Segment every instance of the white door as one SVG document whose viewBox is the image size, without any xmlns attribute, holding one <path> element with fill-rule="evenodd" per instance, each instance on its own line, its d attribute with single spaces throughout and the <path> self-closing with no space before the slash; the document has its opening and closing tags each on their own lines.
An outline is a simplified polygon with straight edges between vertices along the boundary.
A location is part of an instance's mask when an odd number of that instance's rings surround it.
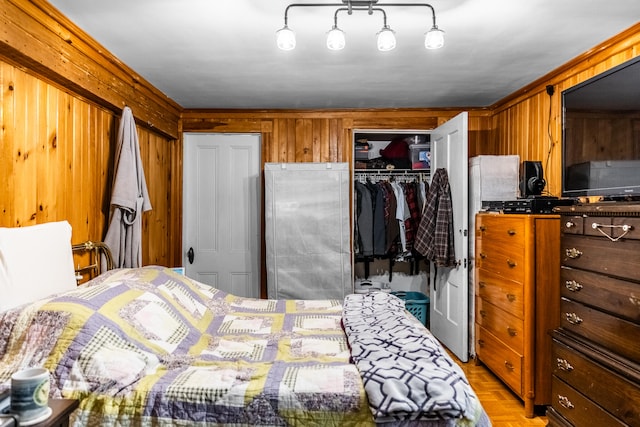
<svg viewBox="0 0 640 427">
<path fill-rule="evenodd" d="M 432 174 L 438 167 L 447 169 L 451 192 L 453 215 L 455 256 L 457 266 L 453 268 L 438 267 L 436 275 L 430 275 L 430 328 L 433 334 L 463 362 L 468 361 L 468 270 L 469 266 L 468 259 L 468 114 L 463 112 L 434 130 L 431 135 L 432 165 Z M 434 272 L 433 263 L 430 270 Z"/>
<path fill-rule="evenodd" d="M 184 139 L 183 190 L 183 264 L 186 268 L 186 275 L 194 279 L 235 295 L 260 298 L 260 199 L 261 195 L 260 164 L 260 136 L 253 134 L 219 134 L 185 133 Z"/>
</svg>

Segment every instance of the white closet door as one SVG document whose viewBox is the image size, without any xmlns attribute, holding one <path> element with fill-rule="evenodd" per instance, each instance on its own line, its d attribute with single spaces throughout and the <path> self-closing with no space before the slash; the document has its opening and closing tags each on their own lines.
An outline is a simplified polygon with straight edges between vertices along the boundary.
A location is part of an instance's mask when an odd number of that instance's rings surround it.
<svg viewBox="0 0 640 427">
<path fill-rule="evenodd" d="M 276 299 L 343 299 L 345 295 L 352 292 L 349 201 L 350 175 L 348 163 L 266 163 L 265 168 L 265 235 L 268 297 Z"/>
<path fill-rule="evenodd" d="M 439 267 L 436 274 L 430 276 L 430 329 L 437 338 L 463 362 L 468 361 L 469 298 L 468 283 L 468 120 L 468 113 L 463 112 L 432 131 L 432 172 L 441 167 L 447 169 L 452 199 L 455 257 L 458 266 L 450 268 Z M 431 272 L 435 271 L 432 263 Z"/>
<path fill-rule="evenodd" d="M 260 298 L 260 162 L 260 134 L 226 134 L 184 133 L 183 214 L 183 262 L 188 276 L 201 282 L 238 296 Z"/>
</svg>

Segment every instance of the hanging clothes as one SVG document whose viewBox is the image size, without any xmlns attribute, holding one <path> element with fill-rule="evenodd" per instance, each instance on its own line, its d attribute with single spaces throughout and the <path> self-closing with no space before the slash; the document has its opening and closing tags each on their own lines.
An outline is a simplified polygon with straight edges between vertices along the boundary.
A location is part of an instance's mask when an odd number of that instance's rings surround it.
<svg viewBox="0 0 640 427">
<path fill-rule="evenodd" d="M 367 256 L 373 256 L 373 205 L 370 192 L 366 185 L 356 180 L 355 185 L 355 189 L 357 197 L 357 205 L 358 209 L 357 216 L 357 229 L 358 233 L 357 238 L 359 243 L 360 255 Z"/>
<path fill-rule="evenodd" d="M 396 215 L 395 217 L 398 222 L 401 247 L 401 251 L 403 254 L 407 252 L 406 239 L 405 219 L 409 218 L 408 207 L 405 197 L 403 188 L 396 182 L 392 182 L 391 184 L 395 194 L 397 202 L 396 209 Z"/>
<path fill-rule="evenodd" d="M 384 256 L 386 252 L 386 234 L 384 214 L 384 195 L 381 186 L 377 183 L 373 183 L 369 180 L 367 187 L 371 193 L 373 209 L 373 256 Z"/>
<path fill-rule="evenodd" d="M 354 224 L 354 252 L 356 256 L 367 258 L 398 258 L 395 260 L 406 260 L 420 256 L 412 250 L 415 237 L 419 225 L 422 210 L 421 193 L 424 183 L 418 181 L 416 176 L 410 176 L 411 181 L 406 180 L 406 175 L 402 182 L 397 181 L 398 177 L 391 176 L 372 183 L 371 177 L 357 179 L 354 184 L 355 219 Z"/>
<path fill-rule="evenodd" d="M 421 180 L 419 183 L 419 190 L 418 194 L 419 198 L 419 210 L 421 214 L 424 209 L 424 205 L 426 201 L 426 194 L 428 190 L 429 186 L 426 182 Z"/>
<path fill-rule="evenodd" d="M 387 181 L 380 182 L 385 198 L 384 197 L 385 204 L 384 215 L 386 227 L 386 241 L 385 254 L 395 254 L 397 251 L 397 242 L 400 232 L 398 223 L 395 217 L 397 201 L 391 184 Z"/>
<path fill-rule="evenodd" d="M 119 127 L 116 146 L 113 185 L 110 206 L 110 219 L 108 229 L 104 241 L 111 251 L 116 268 L 142 266 L 142 213 L 152 209 L 148 192 L 141 159 L 137 130 L 132 112 L 129 107 L 124 107 Z"/>
<path fill-rule="evenodd" d="M 427 259 L 434 262 L 436 266 L 450 267 L 455 266 L 455 254 L 453 228 L 453 213 L 449 181 L 446 169 L 440 168 L 434 172 L 431 184 L 426 196 L 426 200 L 415 243 L 415 249 Z"/>
<path fill-rule="evenodd" d="M 406 246 L 408 251 L 412 251 L 416 234 L 419 226 L 421 214 L 421 210 L 419 207 L 417 183 L 415 182 L 408 182 L 403 185 L 404 188 L 405 198 L 407 205 L 409 217 L 405 221 Z"/>
</svg>

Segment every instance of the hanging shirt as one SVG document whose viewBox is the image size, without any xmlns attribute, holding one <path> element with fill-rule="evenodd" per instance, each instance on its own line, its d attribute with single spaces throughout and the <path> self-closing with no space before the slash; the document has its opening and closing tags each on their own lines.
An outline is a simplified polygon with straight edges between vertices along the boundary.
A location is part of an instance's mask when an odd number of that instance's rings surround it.
<svg viewBox="0 0 640 427">
<path fill-rule="evenodd" d="M 417 183 L 413 182 L 409 182 L 404 184 L 405 197 L 408 207 L 407 211 L 410 217 L 405 220 L 405 229 L 407 250 L 411 250 L 413 247 L 415 238 L 420 222 L 421 209 L 419 209 L 419 206 L 417 190 Z"/>
<path fill-rule="evenodd" d="M 386 242 L 386 233 L 384 215 L 384 195 L 381 186 L 377 183 L 368 183 L 367 186 L 371 192 L 373 208 L 373 228 L 372 232 L 373 246 L 373 256 L 382 256 L 385 254 Z"/>
<path fill-rule="evenodd" d="M 397 242 L 399 235 L 399 225 L 396 219 L 397 202 L 394 190 L 388 181 L 383 181 L 382 186 L 385 197 L 385 211 L 386 237 L 386 249 L 384 253 L 394 255 L 397 251 Z"/>
<path fill-rule="evenodd" d="M 357 227 L 359 234 L 360 250 L 360 254 L 364 256 L 373 256 L 373 206 L 370 192 L 366 185 L 365 185 L 356 180 L 355 187 L 359 200 L 360 211 L 357 217 Z"/>
<path fill-rule="evenodd" d="M 407 252 L 406 240 L 405 221 L 408 217 L 408 208 L 402 187 L 396 182 L 392 182 L 391 184 L 395 194 L 397 203 L 396 210 L 396 219 L 398 222 L 400 239 L 401 243 L 402 253 Z"/>
<path fill-rule="evenodd" d="M 438 266 L 450 267 L 455 266 L 455 254 L 453 230 L 453 215 L 450 188 L 446 169 L 440 168 L 435 171 L 427 196 L 415 243 L 415 249 Z"/>
</svg>

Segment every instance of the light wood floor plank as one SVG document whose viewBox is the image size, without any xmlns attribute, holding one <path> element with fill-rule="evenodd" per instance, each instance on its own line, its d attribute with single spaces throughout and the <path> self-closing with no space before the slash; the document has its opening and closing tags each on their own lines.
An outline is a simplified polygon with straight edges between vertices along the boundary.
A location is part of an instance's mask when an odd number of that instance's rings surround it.
<svg viewBox="0 0 640 427">
<path fill-rule="evenodd" d="M 519 427 L 546 426 L 547 422 L 547 418 L 542 414 L 533 418 L 526 418 L 524 415 L 524 407 L 523 403 L 516 395 L 482 364 L 477 364 L 472 360 L 466 363 L 461 362 L 453 355 L 451 356 L 459 363 L 487 413 L 494 427 Z M 540 412 L 544 412 L 544 408 L 539 408 Z"/>
</svg>

